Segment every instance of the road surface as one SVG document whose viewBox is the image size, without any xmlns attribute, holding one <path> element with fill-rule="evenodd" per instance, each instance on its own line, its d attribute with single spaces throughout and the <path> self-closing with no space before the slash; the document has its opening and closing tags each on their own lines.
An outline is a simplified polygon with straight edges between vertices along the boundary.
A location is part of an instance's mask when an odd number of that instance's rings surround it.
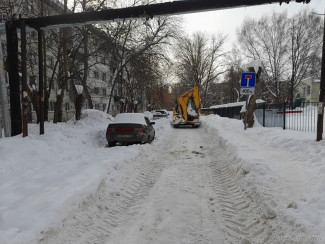
<svg viewBox="0 0 325 244">
<path fill-rule="evenodd" d="M 290 240 L 278 239 L 286 231 L 286 236 L 291 236 L 286 226 L 272 226 L 272 221 L 276 216 L 271 207 L 265 202 L 265 198 L 257 192 L 242 189 L 242 182 L 245 172 L 235 168 L 237 158 L 233 148 L 226 144 L 217 136 L 212 137 L 203 126 L 197 129 L 187 128 L 173 129 L 163 140 L 152 143 L 149 147 L 145 147 L 142 153 L 132 160 L 132 166 L 123 181 L 119 190 L 114 191 L 110 190 L 110 178 L 103 180 L 97 191 L 82 202 L 74 212 L 67 216 L 60 226 L 49 229 L 43 232 L 39 243 L 75 243 L 142 244 L 147 243 L 178 244 L 201 243 L 205 244 L 232 243 L 291 243 Z M 126 153 L 132 146 L 124 148 Z"/>
</svg>

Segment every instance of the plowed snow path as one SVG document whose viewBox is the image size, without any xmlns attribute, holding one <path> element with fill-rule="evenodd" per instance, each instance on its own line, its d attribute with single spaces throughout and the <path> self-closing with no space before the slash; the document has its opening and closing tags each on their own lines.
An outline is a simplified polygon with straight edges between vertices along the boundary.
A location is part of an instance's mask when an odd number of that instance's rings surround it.
<svg viewBox="0 0 325 244">
<path fill-rule="evenodd" d="M 141 155 L 134 159 L 128 175 L 124 177 L 123 184 L 119 191 L 111 191 L 108 180 L 104 180 L 96 193 L 85 200 L 76 211 L 66 218 L 60 227 L 51 229 L 43 233 L 43 238 L 38 243 L 101 243 L 116 244 L 123 243 L 128 244 L 161 243 L 165 244 L 198 243 L 214 244 L 223 243 L 276 243 L 273 238 L 280 234 L 281 229 L 275 230 L 267 221 L 275 217 L 272 212 L 254 192 L 249 195 L 241 188 L 240 182 L 242 175 L 231 167 L 237 159 L 232 149 L 223 144 L 217 136 L 208 135 L 203 127 L 198 129 L 186 128 L 172 129 L 171 134 L 166 136 L 164 140 L 145 147 Z"/>
</svg>

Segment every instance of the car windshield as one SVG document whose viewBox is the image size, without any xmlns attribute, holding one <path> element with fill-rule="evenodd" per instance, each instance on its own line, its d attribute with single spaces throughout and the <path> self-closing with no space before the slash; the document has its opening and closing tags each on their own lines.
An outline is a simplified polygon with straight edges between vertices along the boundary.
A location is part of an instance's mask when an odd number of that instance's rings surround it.
<svg viewBox="0 0 325 244">
<path fill-rule="evenodd" d="M 134 124 L 138 124 L 147 125 L 145 118 L 145 115 L 140 113 L 123 113 L 121 114 L 117 114 L 113 121 L 111 124 L 123 123 Z"/>
</svg>

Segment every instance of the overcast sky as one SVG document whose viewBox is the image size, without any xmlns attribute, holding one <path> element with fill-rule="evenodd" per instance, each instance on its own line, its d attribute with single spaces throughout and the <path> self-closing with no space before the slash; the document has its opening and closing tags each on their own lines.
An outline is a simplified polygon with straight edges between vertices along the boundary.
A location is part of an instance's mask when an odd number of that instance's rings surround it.
<svg viewBox="0 0 325 244">
<path fill-rule="evenodd" d="M 289 4 L 283 3 L 280 7 L 280 3 L 274 4 L 270 4 L 253 7 L 229 9 L 197 13 L 182 15 L 185 21 L 184 26 L 185 31 L 189 33 L 200 31 L 210 33 L 217 33 L 219 32 L 228 35 L 229 39 L 228 44 L 226 48 L 231 48 L 231 43 L 235 40 L 236 30 L 241 24 L 243 20 L 247 17 L 255 18 L 257 19 L 264 15 L 270 14 L 273 10 L 276 11 L 287 11 L 289 16 L 293 15 L 305 8 L 314 9 L 318 13 L 323 14 L 325 11 L 325 0 L 311 0 L 310 4 L 306 4 L 291 2 Z"/>
</svg>

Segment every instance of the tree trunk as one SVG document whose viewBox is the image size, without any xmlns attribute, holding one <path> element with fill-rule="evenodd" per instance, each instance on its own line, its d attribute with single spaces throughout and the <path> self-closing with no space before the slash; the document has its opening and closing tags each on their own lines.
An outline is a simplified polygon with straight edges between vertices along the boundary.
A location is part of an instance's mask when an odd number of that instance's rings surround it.
<svg viewBox="0 0 325 244">
<path fill-rule="evenodd" d="M 59 94 L 57 94 L 56 102 L 55 103 L 54 114 L 53 123 L 62 122 L 62 104 L 66 87 L 67 85 L 67 60 L 66 49 L 67 51 L 66 42 L 66 31 L 64 28 L 62 31 L 62 46 L 63 44 L 62 52 L 63 60 L 62 64 L 63 72 L 63 77 L 61 77 L 61 87 L 60 85 L 61 93 Z"/>
<path fill-rule="evenodd" d="M 66 87 L 67 85 L 68 78 L 67 71 L 67 29 L 63 27 L 62 32 L 62 37 L 61 42 L 62 40 L 62 45 L 63 69 L 63 75 L 61 85 L 61 93 L 57 95 L 56 104 L 55 102 L 54 116 L 53 123 L 62 122 L 62 104 Z M 67 13 L 67 0 L 64 0 L 64 13 Z"/>
<path fill-rule="evenodd" d="M 88 58 L 89 54 L 88 53 L 88 40 L 89 36 L 87 31 L 87 27 L 84 27 L 83 33 L 84 35 L 84 44 L 83 48 L 84 48 L 84 75 L 82 80 L 83 90 L 85 93 L 88 104 L 89 109 L 93 109 L 93 105 L 90 93 L 89 92 L 87 84 L 87 76 L 89 71 Z"/>
<path fill-rule="evenodd" d="M 33 106 L 36 113 L 36 117 L 37 119 L 36 123 L 39 123 L 40 121 L 39 104 L 39 95 L 38 91 L 32 90 L 29 95 L 31 99 L 31 102 Z"/>
<path fill-rule="evenodd" d="M 54 114 L 53 123 L 63 122 L 62 121 L 62 102 L 64 94 L 64 92 L 61 92 L 62 93 L 58 95 L 57 96 L 54 109 Z M 63 96 L 62 94 L 63 93 Z"/>
<path fill-rule="evenodd" d="M 75 116 L 76 120 L 80 120 L 81 118 L 81 109 L 83 105 L 83 95 L 81 94 L 77 94 L 76 98 L 75 99 L 75 106 L 76 112 Z"/>
<path fill-rule="evenodd" d="M 247 113 L 247 122 L 248 128 L 252 128 L 254 124 L 254 113 L 256 106 L 256 101 L 257 99 L 260 95 L 260 78 L 262 69 L 260 67 L 256 75 L 255 94 L 251 96 L 251 97 L 248 104 Z M 249 72 L 255 72 L 254 69 L 255 68 L 249 68 Z"/>
</svg>

